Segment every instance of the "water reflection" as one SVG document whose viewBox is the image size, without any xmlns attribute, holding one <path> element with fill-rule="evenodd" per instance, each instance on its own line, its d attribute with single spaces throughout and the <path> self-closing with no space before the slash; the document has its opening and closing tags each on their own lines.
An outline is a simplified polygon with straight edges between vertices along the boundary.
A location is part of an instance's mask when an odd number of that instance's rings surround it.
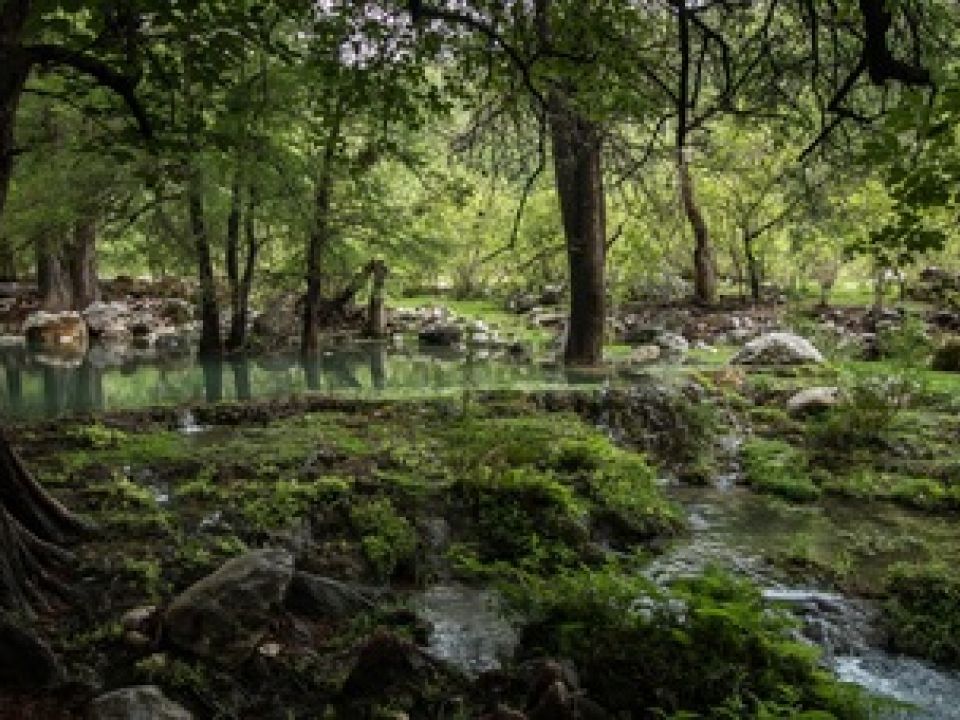
<svg viewBox="0 0 960 720">
<path fill-rule="evenodd" d="M 559 368 L 494 358 L 462 355 L 452 351 L 428 352 L 400 349 L 381 343 L 358 343 L 324 351 L 318 357 L 305 362 L 296 356 L 267 356 L 204 362 L 191 358 L 104 361 L 105 353 L 93 353 L 82 361 L 70 364 L 31 354 L 21 348 L 0 348 L 0 416 L 19 418 L 47 418 L 160 405 L 291 397 L 308 392 L 361 398 L 452 395 L 479 390 L 507 388 L 538 388 L 576 384 L 599 384 L 607 378 L 596 375 L 569 375 Z"/>
</svg>

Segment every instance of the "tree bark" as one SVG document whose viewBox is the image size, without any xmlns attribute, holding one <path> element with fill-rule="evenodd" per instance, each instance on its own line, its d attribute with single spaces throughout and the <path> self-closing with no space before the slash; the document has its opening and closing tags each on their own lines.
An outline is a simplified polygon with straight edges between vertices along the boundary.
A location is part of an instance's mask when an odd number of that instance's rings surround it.
<svg viewBox="0 0 960 720">
<path fill-rule="evenodd" d="M 226 247 L 225 253 L 226 259 L 226 269 L 229 288 L 231 307 L 231 326 L 226 345 L 228 351 L 237 351 L 243 343 L 243 329 L 238 326 L 238 316 L 240 309 L 240 236 L 242 213 L 242 197 L 241 174 L 238 169 L 232 183 L 230 210 L 227 222 Z"/>
<path fill-rule="evenodd" d="M 696 199 L 694 184 L 685 155 L 685 148 L 679 148 L 678 153 L 678 167 L 680 191 L 683 208 L 694 234 L 695 241 L 694 262 L 694 286 L 695 300 L 702 305 L 712 305 L 716 302 L 717 285 L 715 255 L 706 222 Z"/>
<path fill-rule="evenodd" d="M 73 243 L 68 249 L 67 263 L 72 287 L 72 306 L 74 310 L 82 311 L 100 299 L 96 244 L 96 221 L 91 217 L 85 217 L 75 223 Z"/>
<path fill-rule="evenodd" d="M 220 327 L 219 310 L 209 237 L 206 227 L 202 186 L 196 170 L 192 169 L 188 184 L 188 206 L 190 222 L 197 262 L 198 276 L 200 286 L 201 336 L 198 350 L 201 357 L 216 357 L 222 354 Z"/>
<path fill-rule="evenodd" d="M 49 593 L 67 597 L 70 592 L 57 575 L 66 569 L 70 556 L 58 546 L 70 539 L 83 535 L 91 528 L 43 490 L 26 469 L 4 434 L 0 431 L 0 609 L 25 612 L 47 608 Z"/>
<path fill-rule="evenodd" d="M 232 295 L 234 302 L 232 309 L 231 328 L 227 344 L 228 351 L 235 352 L 242 350 L 247 343 L 247 331 L 249 315 L 249 303 L 259 250 L 259 243 L 256 236 L 255 218 L 258 205 L 258 198 L 256 188 L 251 186 L 249 190 L 247 205 L 243 220 L 246 249 L 243 271 L 239 273 L 239 258 L 236 271 L 239 276 L 236 293 Z"/>
<path fill-rule="evenodd" d="M 605 324 L 605 272 L 606 216 L 601 154 L 602 140 L 597 125 L 572 108 L 567 99 L 556 92 L 550 99 L 550 128 L 552 137 L 556 184 L 565 235 L 570 282 L 571 301 L 564 360 L 571 365 L 592 366 L 601 363 Z"/>
<path fill-rule="evenodd" d="M 761 300 L 761 275 L 759 263 L 755 253 L 753 244 L 755 237 L 748 232 L 745 232 L 743 238 L 744 253 L 747 267 L 751 297 L 754 303 L 759 303 Z"/>
<path fill-rule="evenodd" d="M 41 306 L 45 311 L 58 312 L 72 309 L 74 305 L 71 280 L 68 267 L 62 254 L 62 249 L 56 246 L 50 237 L 45 233 L 35 240 L 37 275 L 37 283 Z"/>
<path fill-rule="evenodd" d="M 387 265 L 381 260 L 374 260 L 372 269 L 373 279 L 368 305 L 367 324 L 367 336 L 374 339 L 383 338 L 386 332 L 386 321 L 383 292 L 387 271 Z"/>
</svg>

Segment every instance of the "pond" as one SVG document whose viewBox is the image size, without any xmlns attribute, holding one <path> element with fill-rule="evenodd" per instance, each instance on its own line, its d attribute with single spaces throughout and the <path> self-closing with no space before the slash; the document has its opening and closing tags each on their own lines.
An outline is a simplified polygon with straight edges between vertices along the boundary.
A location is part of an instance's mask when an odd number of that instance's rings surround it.
<svg viewBox="0 0 960 720">
<path fill-rule="evenodd" d="M 27 420 L 158 406 L 285 398 L 310 393 L 365 399 L 436 397 L 476 390 L 521 389 L 600 385 L 613 379 L 612 372 L 578 374 L 555 365 L 421 349 L 399 349 L 380 343 L 356 343 L 326 350 L 314 361 L 304 362 L 298 355 L 277 355 L 202 362 L 191 356 L 172 360 L 151 359 L 102 368 L 87 358 L 74 366 L 49 362 L 18 348 L 0 348 L 0 417 Z"/>
</svg>

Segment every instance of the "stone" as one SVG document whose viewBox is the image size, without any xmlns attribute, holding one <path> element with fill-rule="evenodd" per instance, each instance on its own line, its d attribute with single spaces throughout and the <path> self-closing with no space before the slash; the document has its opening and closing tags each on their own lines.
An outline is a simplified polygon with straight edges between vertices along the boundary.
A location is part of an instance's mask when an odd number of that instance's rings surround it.
<svg viewBox="0 0 960 720">
<path fill-rule="evenodd" d="M 356 614 L 374 608 L 373 602 L 356 586 L 306 572 L 299 571 L 294 574 L 286 600 L 286 607 L 295 612 L 312 617 L 324 617 L 338 619 L 348 618 Z"/>
<path fill-rule="evenodd" d="M 359 652 L 356 662 L 341 689 L 341 698 L 345 700 L 361 700 L 366 701 L 389 694 L 390 690 L 398 686 L 415 687 L 422 685 L 433 675 L 433 664 L 419 648 L 409 641 L 385 630 L 378 630 L 366 643 Z"/>
<path fill-rule="evenodd" d="M 165 637 L 174 645 L 197 655 L 210 658 L 228 666 L 238 666 L 252 654 L 265 635 L 267 627 L 275 612 L 283 603 L 294 572 L 294 558 L 288 551 L 280 549 L 261 549 L 229 560 L 219 569 L 187 589 L 172 601 L 164 614 L 163 622 Z"/>
<path fill-rule="evenodd" d="M 462 341 L 463 335 L 463 331 L 460 326 L 447 322 L 434 322 L 421 329 L 418 335 L 421 344 L 432 347 L 450 347 L 458 345 Z"/>
<path fill-rule="evenodd" d="M 61 676 L 61 669 L 56 657 L 48 645 L 30 630 L 0 618 L 0 687 L 33 688 L 46 687 Z"/>
<path fill-rule="evenodd" d="M 192 720 L 193 715 L 179 704 L 167 698 L 157 686 L 145 685 L 117 690 L 98 697 L 91 704 L 88 716 L 90 720 Z"/>
<path fill-rule="evenodd" d="M 825 358 L 811 342 L 804 338 L 794 334 L 783 332 L 775 332 L 762 335 L 746 344 L 731 360 L 731 364 L 746 365 L 784 365 L 821 364 L 825 362 Z"/>
<path fill-rule="evenodd" d="M 564 289 L 562 285 L 548 285 L 544 287 L 539 299 L 539 304 L 545 306 L 556 306 L 562 304 L 564 297 Z"/>
<path fill-rule="evenodd" d="M 630 364 L 644 364 L 654 362 L 660 359 L 662 350 L 658 345 L 640 345 L 631 351 L 630 360 Z"/>
<path fill-rule="evenodd" d="M 163 300 L 158 313 L 161 318 L 168 321 L 175 326 L 183 325 L 193 320 L 194 314 L 194 309 L 192 303 L 180 298 L 168 298 Z"/>
<path fill-rule="evenodd" d="M 674 333 L 664 332 L 657 337 L 655 344 L 662 350 L 664 354 L 675 357 L 685 355 L 690 349 L 689 342 L 683 337 Z"/>
<path fill-rule="evenodd" d="M 840 392 L 838 387 L 811 387 L 800 391 L 791 397 L 787 403 L 787 409 L 789 413 L 798 416 L 806 416 L 821 413 L 837 405 L 840 400 Z"/>
<path fill-rule="evenodd" d="M 163 332 L 157 335 L 154 345 L 158 353 L 170 357 L 188 355 L 191 351 L 191 343 L 188 337 L 180 335 L 175 332 Z"/>
<path fill-rule="evenodd" d="M 87 324 L 79 313 L 71 311 L 56 313 L 50 313 L 41 311 L 29 315 L 22 326 L 28 348 L 34 351 L 74 355 L 82 355 L 86 353 L 89 342 Z"/>
<path fill-rule="evenodd" d="M 98 301 L 87 307 L 83 312 L 83 317 L 87 324 L 91 338 L 101 340 L 123 340 L 129 336 L 128 326 L 131 310 L 128 304 L 122 301 L 102 302 Z"/>
</svg>

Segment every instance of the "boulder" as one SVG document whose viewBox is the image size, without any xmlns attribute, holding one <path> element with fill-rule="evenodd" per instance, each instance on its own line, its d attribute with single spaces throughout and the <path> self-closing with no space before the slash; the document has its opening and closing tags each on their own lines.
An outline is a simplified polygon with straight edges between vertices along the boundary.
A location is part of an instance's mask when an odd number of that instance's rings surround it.
<svg viewBox="0 0 960 720">
<path fill-rule="evenodd" d="M 29 316 L 24 323 L 23 330 L 28 348 L 34 351 L 78 355 L 86 353 L 89 341 L 87 324 L 79 313 L 70 311 L 54 313 L 40 311 Z"/>
<path fill-rule="evenodd" d="M 732 358 L 731 363 L 741 365 L 785 365 L 818 364 L 824 363 L 825 359 L 818 349 L 806 339 L 794 334 L 782 332 L 775 332 L 763 335 L 749 342 Z"/>
<path fill-rule="evenodd" d="M 163 620 L 165 637 L 174 645 L 200 656 L 212 658 L 227 666 L 239 665 L 251 655 L 263 637 L 276 609 L 282 605 L 293 576 L 294 558 L 288 551 L 280 549 L 262 549 L 231 559 L 214 573 L 202 579 L 175 598 L 166 610 Z"/>
<path fill-rule="evenodd" d="M 683 357 L 690 349 L 689 343 L 684 337 L 674 333 L 664 332 L 657 337 L 655 343 L 662 351 L 664 355 L 675 357 Z"/>
<path fill-rule="evenodd" d="M 129 334 L 128 326 L 131 309 L 127 303 L 120 301 L 113 302 L 94 302 L 83 311 L 83 317 L 86 322 L 91 337 L 100 340 L 119 340 L 126 339 Z"/>
<path fill-rule="evenodd" d="M 420 342 L 424 345 L 432 347 L 450 347 L 459 344 L 463 338 L 463 331 L 460 326 L 446 322 L 435 322 L 421 329 L 418 335 Z"/>
<path fill-rule="evenodd" d="M 838 387 L 811 387 L 800 391 L 791 397 L 786 404 L 788 412 L 797 416 L 806 416 L 821 413 L 837 405 L 840 400 L 840 392 Z"/>
<path fill-rule="evenodd" d="M 375 607 L 370 599 L 358 587 L 309 573 L 297 571 L 290 585 L 285 605 L 295 612 L 311 617 L 323 617 L 337 619 L 347 618 Z"/>
<path fill-rule="evenodd" d="M 92 702 L 88 714 L 89 720 L 192 720 L 193 715 L 180 705 L 167 698 L 158 687 L 150 685 L 122 689 L 100 696 Z"/>
</svg>

